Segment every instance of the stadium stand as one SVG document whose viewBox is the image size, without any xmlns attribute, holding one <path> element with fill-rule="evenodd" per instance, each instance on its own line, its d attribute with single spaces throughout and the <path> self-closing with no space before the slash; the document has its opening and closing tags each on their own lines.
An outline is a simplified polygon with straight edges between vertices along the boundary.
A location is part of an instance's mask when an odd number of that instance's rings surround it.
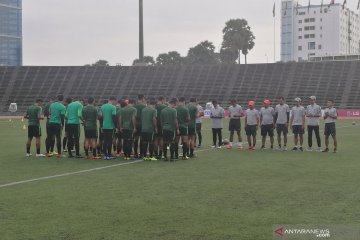
<svg viewBox="0 0 360 240">
<path fill-rule="evenodd" d="M 173 96 L 196 97 L 203 103 L 216 98 L 221 102 L 227 104 L 229 100 L 235 98 L 243 105 L 250 99 L 254 100 L 260 105 L 264 97 L 274 101 L 280 95 L 290 100 L 296 96 L 305 98 L 311 95 L 317 95 L 319 105 L 324 105 L 327 98 L 335 100 L 337 109 L 360 109 L 360 61 L 333 61 L 331 62 L 315 62 L 263 64 L 233 65 L 200 66 L 138 67 L 122 67 L 118 66 L 104 67 L 49 67 L 45 66 L 13 67 L 0 67 L 0 102 L 2 107 L 0 114 L 4 115 L 8 114 L 8 107 L 11 102 L 17 102 L 19 114 L 23 113 L 28 105 L 32 103 L 36 98 L 41 98 L 47 101 L 52 96 L 62 94 L 66 96 L 79 97 L 92 96 L 99 100 L 112 96 L 119 97 L 135 97 L 139 92 L 148 96 Z"/>
</svg>

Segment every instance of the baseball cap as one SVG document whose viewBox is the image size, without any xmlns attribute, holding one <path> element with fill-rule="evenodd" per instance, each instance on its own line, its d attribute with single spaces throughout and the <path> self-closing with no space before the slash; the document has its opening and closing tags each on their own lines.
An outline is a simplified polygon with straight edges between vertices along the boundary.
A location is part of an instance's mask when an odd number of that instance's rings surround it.
<svg viewBox="0 0 360 240">
<path fill-rule="evenodd" d="M 266 99 L 263 101 L 264 104 L 269 105 L 270 104 L 270 100 Z"/>
<path fill-rule="evenodd" d="M 250 106 L 254 106 L 255 104 L 255 102 L 253 101 L 249 101 L 248 105 Z"/>
<path fill-rule="evenodd" d="M 316 100 L 316 96 L 310 96 L 309 99 Z"/>
<path fill-rule="evenodd" d="M 294 101 L 299 102 L 301 102 L 301 98 L 298 97 L 294 99 Z"/>
</svg>

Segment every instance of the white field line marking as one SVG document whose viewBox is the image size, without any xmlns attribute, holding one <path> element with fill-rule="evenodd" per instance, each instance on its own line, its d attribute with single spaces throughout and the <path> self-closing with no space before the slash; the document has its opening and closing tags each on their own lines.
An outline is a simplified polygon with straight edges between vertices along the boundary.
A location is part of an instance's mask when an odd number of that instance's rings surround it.
<svg viewBox="0 0 360 240">
<path fill-rule="evenodd" d="M 0 184 L 0 188 L 10 187 L 11 186 L 23 184 L 32 182 L 45 180 L 57 178 L 74 175 L 91 172 L 111 168 L 138 163 L 143 162 L 143 160 L 137 160 L 130 162 L 117 164 L 101 167 L 84 170 L 77 171 L 60 174 L 49 176 L 37 178 L 26 180 L 9 183 L 1 185 Z"/>
<path fill-rule="evenodd" d="M 138 161 L 134 161 L 125 163 L 116 164 L 108 166 L 101 167 L 84 170 L 73 172 L 66 173 L 49 176 L 32 179 L 14 182 L 1 185 L 0 184 L 0 188 L 3 188 L 17 185 L 24 184 L 37 181 L 41 181 L 56 178 L 74 175 L 85 173 L 102 170 L 105 169 L 126 165 L 143 162 L 143 160 L 136 160 Z M 207 148 L 205 149 L 198 150 L 195 152 L 201 152 L 213 150 L 217 149 Z M 342 126 L 337 128 L 337 129 L 341 128 L 356 127 L 354 126 Z M 257 140 L 257 142 L 261 142 L 261 138 L 260 140 Z M 248 143 L 244 142 L 245 146 Z M 290 136 L 294 136 L 292 135 L 287 135 Z"/>
</svg>

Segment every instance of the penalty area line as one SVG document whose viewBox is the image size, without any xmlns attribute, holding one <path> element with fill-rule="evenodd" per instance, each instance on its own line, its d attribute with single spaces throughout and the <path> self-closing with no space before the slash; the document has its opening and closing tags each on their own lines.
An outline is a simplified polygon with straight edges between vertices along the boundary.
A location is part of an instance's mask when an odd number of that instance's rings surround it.
<svg viewBox="0 0 360 240">
<path fill-rule="evenodd" d="M 111 168 L 127 165 L 143 162 L 143 160 L 137 160 L 135 161 L 117 164 L 110 165 L 108 166 L 100 167 L 89 169 L 72 172 L 71 172 L 60 174 L 49 176 L 31 179 L 13 182 L 5 184 L 0 185 L 0 188 L 3 188 L 18 185 L 29 183 L 33 182 L 46 180 L 63 177 L 68 176 L 75 175 L 92 172 L 106 169 Z"/>
</svg>

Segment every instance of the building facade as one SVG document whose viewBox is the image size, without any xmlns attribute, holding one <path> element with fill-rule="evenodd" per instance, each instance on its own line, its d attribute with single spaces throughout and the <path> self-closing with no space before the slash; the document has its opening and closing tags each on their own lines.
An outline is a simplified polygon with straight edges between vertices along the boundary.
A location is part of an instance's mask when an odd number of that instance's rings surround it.
<svg viewBox="0 0 360 240">
<path fill-rule="evenodd" d="M 283 0 L 281 11 L 281 62 L 298 61 L 306 61 L 314 57 L 322 57 L 340 55 L 349 55 L 360 54 L 360 37 L 359 32 L 360 22 L 359 14 L 349 9 L 338 3 L 331 4 L 303 6 L 299 5 L 295 0 Z"/>
<path fill-rule="evenodd" d="M 17 66 L 22 65 L 22 0 L 0 0 L 0 65 Z"/>
</svg>

